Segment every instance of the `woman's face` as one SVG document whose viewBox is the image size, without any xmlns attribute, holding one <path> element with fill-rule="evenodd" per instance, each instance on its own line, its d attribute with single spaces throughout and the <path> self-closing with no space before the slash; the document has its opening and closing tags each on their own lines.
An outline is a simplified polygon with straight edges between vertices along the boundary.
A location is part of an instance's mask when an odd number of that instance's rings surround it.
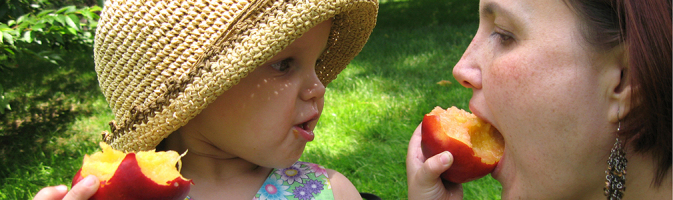
<svg viewBox="0 0 673 200">
<path fill-rule="evenodd" d="M 222 94 L 211 104 L 198 115 L 179 130 L 179 134 L 184 138 L 190 147 L 190 153 L 205 155 L 218 158 L 238 158 L 260 166 L 275 168 L 281 168 L 288 167 L 299 159 L 307 142 L 312 141 L 314 137 L 313 132 L 323 108 L 325 88 L 318 78 L 315 69 L 316 61 L 325 49 L 331 26 L 331 19 L 317 25 L 310 30 L 264 64 L 258 67 L 236 85 Z"/>
<path fill-rule="evenodd" d="M 579 19 L 562 0 L 481 0 L 480 5 L 480 19 L 478 31 L 461 59 L 453 70 L 454 76 L 463 86 L 473 89 L 473 95 L 470 101 L 470 108 L 473 113 L 490 123 L 502 133 L 506 143 L 504 156 L 492 176 L 503 184 L 503 199 L 568 199 L 601 198 L 605 178 L 606 161 L 615 138 L 612 133 L 617 127 L 609 120 L 607 103 L 610 99 L 614 75 L 604 67 L 614 59 L 606 55 L 595 53 L 582 37 Z"/>
</svg>

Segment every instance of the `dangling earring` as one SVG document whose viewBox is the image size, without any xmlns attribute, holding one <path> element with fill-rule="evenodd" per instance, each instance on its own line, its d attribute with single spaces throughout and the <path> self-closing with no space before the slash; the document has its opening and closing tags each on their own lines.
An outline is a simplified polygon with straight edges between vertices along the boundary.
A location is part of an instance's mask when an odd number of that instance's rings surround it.
<svg viewBox="0 0 673 200">
<path fill-rule="evenodd" d="M 617 137 L 610 154 L 608 161 L 608 169 L 604 172 L 606 172 L 606 180 L 605 184 L 604 193 L 608 200 L 621 200 L 625 191 L 626 169 L 627 160 L 625 156 L 625 152 L 621 142 L 618 137 Z M 618 134 L 621 126 L 621 122 L 619 121 L 617 132 Z M 619 117 L 619 109 L 618 111 L 618 119 Z"/>
</svg>

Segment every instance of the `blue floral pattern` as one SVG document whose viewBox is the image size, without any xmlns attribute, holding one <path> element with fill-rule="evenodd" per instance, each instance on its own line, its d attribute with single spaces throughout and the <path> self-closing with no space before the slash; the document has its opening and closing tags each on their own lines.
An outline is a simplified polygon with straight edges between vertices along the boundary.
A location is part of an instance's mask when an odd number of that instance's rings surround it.
<svg viewBox="0 0 673 200">
<path fill-rule="evenodd" d="M 280 175 L 282 180 L 289 183 L 290 185 L 294 183 L 295 182 L 303 183 L 303 179 L 308 179 L 308 176 L 305 174 L 309 171 L 307 170 L 309 169 L 301 167 L 302 164 L 298 164 L 296 163 L 290 167 L 283 169 L 279 169 L 275 170 L 275 173 Z"/>
<path fill-rule="evenodd" d="M 332 200 L 334 199 L 331 186 L 325 168 L 317 164 L 302 162 L 297 162 L 290 167 L 283 169 L 274 169 L 258 192 L 254 199 L 265 200 L 265 199 L 292 200 Z M 272 196 L 271 192 L 275 192 Z M 275 188 L 278 190 L 273 190 Z"/>
<path fill-rule="evenodd" d="M 325 167 L 316 164 L 303 162 L 297 162 L 290 167 L 283 169 L 274 169 L 253 198 L 253 200 L 334 200 L 333 192 Z M 188 197 L 184 200 L 191 200 L 192 198 Z"/>
<path fill-rule="evenodd" d="M 321 180 L 310 180 L 302 187 L 305 187 L 307 191 L 313 194 L 317 194 L 321 191 L 323 190 L 324 186 Z"/>
<path fill-rule="evenodd" d="M 268 178 L 258 192 L 260 200 L 268 199 L 281 200 L 286 200 L 288 199 L 284 196 L 292 195 L 293 194 L 287 191 L 290 187 L 283 184 L 283 180 L 277 180 L 275 176 L 272 176 Z"/>
<path fill-rule="evenodd" d="M 307 187 L 296 187 L 293 193 L 295 198 L 299 199 L 300 200 L 309 200 L 313 198 L 313 194 L 309 191 Z"/>
</svg>

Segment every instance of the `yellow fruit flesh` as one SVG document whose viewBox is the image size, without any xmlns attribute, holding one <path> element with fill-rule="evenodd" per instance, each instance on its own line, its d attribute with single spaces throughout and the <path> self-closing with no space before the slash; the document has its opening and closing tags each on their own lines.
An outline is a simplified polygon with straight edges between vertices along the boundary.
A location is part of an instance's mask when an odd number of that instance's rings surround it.
<svg viewBox="0 0 673 200">
<path fill-rule="evenodd" d="M 473 114 L 453 106 L 453 107 L 444 110 L 437 106 L 430 114 L 439 116 L 442 123 L 442 127 L 447 134 L 456 139 L 466 144 L 474 150 L 475 154 L 482 159 L 482 162 L 490 164 L 497 162 L 502 156 L 504 147 L 504 143 L 501 135 L 489 124 L 480 119 Z"/>
<path fill-rule="evenodd" d="M 176 164 L 181 165 L 180 159 L 181 157 L 177 152 L 173 151 L 161 152 L 147 151 L 137 152 L 136 156 L 137 160 L 142 172 L 148 177 L 155 182 L 161 184 L 168 185 L 168 182 L 173 180 L 178 177 L 182 177 L 179 172 L 176 168 Z"/>
<path fill-rule="evenodd" d="M 462 133 L 469 132 L 470 126 L 468 122 L 472 120 L 471 118 L 477 118 L 471 114 L 454 107 L 444 110 L 440 107 L 436 107 L 431 111 L 430 115 L 434 115 L 439 116 L 443 131 L 452 137 L 464 143 L 470 147 L 472 146 L 470 135 Z"/>
<path fill-rule="evenodd" d="M 143 174 L 155 182 L 160 185 L 168 185 L 168 181 L 174 180 L 177 177 L 182 177 L 176 167 L 177 163 L 179 168 L 180 155 L 176 151 L 157 152 L 153 151 L 142 151 L 136 153 L 136 159 L 140 167 Z M 113 149 L 106 144 L 101 142 L 100 145 L 103 152 L 97 152 L 90 156 L 86 155 L 85 156 L 80 176 L 85 177 L 89 175 L 95 175 L 100 181 L 108 180 L 111 178 L 126 155 L 125 153 Z"/>
</svg>

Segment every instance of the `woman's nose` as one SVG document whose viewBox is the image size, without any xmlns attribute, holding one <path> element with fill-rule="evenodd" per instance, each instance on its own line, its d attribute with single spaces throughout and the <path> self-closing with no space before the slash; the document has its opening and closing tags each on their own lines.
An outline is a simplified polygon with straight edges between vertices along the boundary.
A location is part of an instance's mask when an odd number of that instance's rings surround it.
<svg viewBox="0 0 673 200">
<path fill-rule="evenodd" d="M 454 66 L 453 71 L 454 78 L 462 85 L 465 87 L 473 89 L 482 89 L 482 81 L 481 66 L 479 61 L 483 60 L 483 57 L 480 57 L 478 39 L 477 41 L 475 37 L 470 44 L 457 64 Z"/>
</svg>

